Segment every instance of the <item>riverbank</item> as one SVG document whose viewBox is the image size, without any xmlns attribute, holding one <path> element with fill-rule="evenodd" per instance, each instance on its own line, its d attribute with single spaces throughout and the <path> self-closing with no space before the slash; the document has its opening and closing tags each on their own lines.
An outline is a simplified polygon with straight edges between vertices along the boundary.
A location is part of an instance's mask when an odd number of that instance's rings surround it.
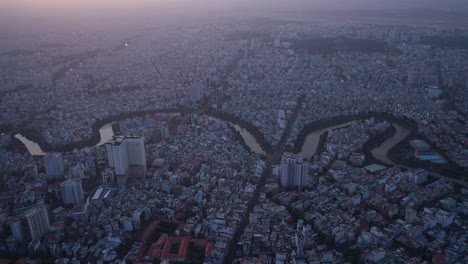
<svg viewBox="0 0 468 264">
<path fill-rule="evenodd" d="M 444 150 L 439 148 L 438 146 L 434 144 L 424 136 L 414 131 L 414 132 L 401 141 L 391 149 L 389 150 L 388 154 L 388 158 L 397 164 L 411 168 L 423 168 L 432 173 L 440 174 L 442 176 L 466 182 L 468 180 L 466 176 L 468 172 L 464 168 L 460 166 L 449 157 Z M 401 152 L 404 150 L 412 151 L 409 145 L 409 141 L 416 138 L 424 140 L 439 154 L 443 156 L 443 158 L 448 162 L 445 164 L 435 164 L 429 161 L 424 161 L 416 159 L 413 155 L 408 159 L 404 159 Z"/>
<path fill-rule="evenodd" d="M 212 109 L 208 109 L 203 113 L 205 114 L 214 118 L 215 118 L 235 124 L 236 124 L 245 129 L 252 135 L 263 150 L 267 153 L 272 153 L 273 149 L 271 145 L 267 142 L 263 135 L 254 125 L 247 122 L 237 117 L 224 113 L 216 111 L 213 111 Z"/>
<path fill-rule="evenodd" d="M 315 153 L 322 153 L 325 149 L 325 147 L 329 133 L 328 129 L 327 131 L 323 132 L 319 137 L 318 144 L 317 142 L 317 147 L 315 151 Z"/>
<path fill-rule="evenodd" d="M 240 143 L 248 152 L 264 156 L 267 154 L 265 153 L 259 153 L 253 150 L 246 142 L 246 141 L 239 131 L 237 130 L 233 124 L 229 123 L 228 122 L 228 126 L 231 131 L 235 136 L 235 139 L 240 142 Z"/>
<path fill-rule="evenodd" d="M 353 121 L 363 120 L 373 118 L 377 121 L 385 121 L 392 122 L 404 125 L 409 124 L 417 129 L 417 125 L 415 121 L 410 119 L 406 117 L 398 117 L 388 113 L 382 112 L 368 112 L 370 113 L 348 116 L 338 116 L 333 118 L 317 121 L 312 122 L 306 125 L 301 131 L 298 135 L 295 142 L 293 150 L 294 153 L 298 153 L 302 152 L 307 136 L 312 133 L 318 130 L 324 129 L 328 129 L 330 127 Z"/>
<path fill-rule="evenodd" d="M 146 111 L 139 111 L 128 113 L 122 113 L 118 115 L 112 116 L 96 121 L 91 127 L 92 131 L 92 135 L 90 139 L 63 145 L 53 145 L 46 141 L 39 131 L 32 129 L 13 129 L 12 134 L 20 134 L 25 137 L 29 140 L 37 143 L 44 152 L 68 152 L 74 149 L 80 149 L 97 145 L 101 141 L 101 137 L 99 131 L 100 128 L 109 123 L 116 122 L 136 117 L 143 117 L 150 114 L 163 113 L 170 113 L 174 112 L 187 113 L 192 110 L 185 108 L 172 108 L 170 109 L 162 109 Z"/>
<path fill-rule="evenodd" d="M 365 164 L 369 165 L 372 164 L 378 164 L 386 166 L 390 165 L 392 164 L 387 164 L 384 162 L 378 159 L 372 154 L 372 150 L 382 144 L 387 140 L 392 137 L 395 136 L 397 128 L 393 125 L 392 124 L 390 127 L 388 127 L 385 131 L 374 138 L 369 139 L 364 145 L 363 148 L 363 153 L 365 157 L 364 165 Z"/>
<path fill-rule="evenodd" d="M 85 147 L 90 147 L 102 144 L 101 139 L 100 129 L 105 126 L 112 123 L 111 127 L 114 133 L 119 133 L 120 130 L 117 122 L 124 120 L 159 113 L 169 113 L 178 112 L 182 114 L 186 114 L 194 111 L 194 109 L 186 108 L 172 108 L 170 109 L 166 109 L 147 111 L 140 111 L 122 114 L 105 118 L 97 121 L 91 126 L 92 130 L 92 135 L 90 139 L 59 146 L 53 145 L 46 141 L 38 131 L 30 129 L 15 129 L 10 126 L 5 126 L 5 130 L 22 136 L 36 144 L 41 151 L 43 152 L 35 151 L 36 155 L 42 155 L 46 152 L 68 152 L 74 149 L 81 149 Z M 271 148 L 258 130 L 251 124 L 232 116 L 212 111 L 206 111 L 202 114 L 228 122 L 235 133 L 241 141 L 242 144 L 250 151 L 265 156 L 271 152 Z M 258 144 L 258 150 L 250 148 L 239 129 L 244 129 L 251 135 L 256 144 Z M 14 143 L 25 145 L 18 138 Z M 235 127 L 238 126 L 239 130 Z"/>
<path fill-rule="evenodd" d="M 329 130 L 333 130 L 343 128 L 348 126 L 358 121 L 349 121 L 347 122 L 338 124 L 338 125 L 331 126 L 315 130 L 307 135 L 305 139 L 301 150 L 298 154 L 307 159 L 311 158 L 315 155 L 322 152 L 327 138 Z"/>
</svg>

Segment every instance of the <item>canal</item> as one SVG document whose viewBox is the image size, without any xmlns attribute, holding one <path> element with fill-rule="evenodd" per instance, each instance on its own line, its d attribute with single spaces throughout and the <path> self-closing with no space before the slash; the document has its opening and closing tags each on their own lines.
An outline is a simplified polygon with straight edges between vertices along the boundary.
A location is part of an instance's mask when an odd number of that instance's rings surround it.
<svg viewBox="0 0 468 264">
<path fill-rule="evenodd" d="M 315 155 L 317 151 L 318 145 L 320 140 L 320 136 L 327 131 L 336 129 L 348 126 L 353 123 L 358 122 L 356 120 L 350 121 L 343 123 L 335 125 L 329 127 L 316 130 L 308 134 L 305 140 L 300 153 L 298 154 L 307 159 L 309 159 Z"/>
<path fill-rule="evenodd" d="M 377 159 L 389 165 L 397 165 L 387 157 L 388 151 L 411 133 L 411 130 L 394 122 L 393 124 L 396 129 L 396 133 L 371 151 L 372 155 Z M 359 120 L 354 120 L 316 130 L 308 134 L 305 140 L 301 152 L 298 154 L 308 159 L 316 154 L 321 135 L 327 131 L 342 128 L 351 125 Z M 230 123 L 240 134 L 247 146 L 255 153 L 266 156 L 266 151 L 261 146 L 254 136 L 246 129 L 237 124 Z M 15 137 L 25 145 L 30 154 L 36 156 L 45 155 L 45 153 L 37 143 L 28 139 L 20 134 L 16 134 Z M 110 140 L 114 133 L 112 126 L 116 121 L 103 125 L 99 130 L 100 136 L 100 142 L 92 147 L 101 146 Z"/>
<path fill-rule="evenodd" d="M 377 159 L 387 164 L 398 166 L 394 162 L 389 159 L 387 155 L 388 151 L 401 141 L 412 132 L 410 129 L 398 124 L 394 122 L 392 125 L 397 129 L 394 135 L 386 140 L 381 144 L 375 148 L 371 150 L 372 155 Z M 329 127 L 316 130 L 307 135 L 305 140 L 301 152 L 298 154 L 307 159 L 309 159 L 317 154 L 317 150 L 321 135 L 327 131 L 342 128 L 350 125 L 355 122 L 358 122 L 358 120 L 354 120 L 335 125 Z"/>
<path fill-rule="evenodd" d="M 246 129 L 238 125 L 239 124 L 230 123 L 240 134 L 244 141 L 247 146 L 255 153 L 262 155 L 266 155 L 266 153 L 258 142 L 252 134 Z M 38 143 L 32 141 L 20 134 L 16 134 L 15 137 L 23 143 L 31 155 L 36 156 L 40 156 L 46 154 L 41 148 Z M 110 140 L 114 134 L 112 126 L 116 121 L 103 125 L 99 130 L 100 136 L 100 142 L 92 147 L 100 146 L 104 144 Z"/>
<path fill-rule="evenodd" d="M 392 123 L 392 124 L 396 129 L 395 134 L 391 137 L 386 140 L 381 144 L 375 148 L 371 150 L 371 153 L 376 159 L 381 161 L 386 164 L 398 166 L 398 165 L 388 158 L 387 154 L 391 148 L 392 148 L 396 145 L 411 133 L 411 130 L 407 128 L 396 123 Z"/>
<path fill-rule="evenodd" d="M 31 155 L 36 156 L 41 156 L 46 154 L 39 145 L 39 144 L 33 141 L 32 141 L 20 134 L 16 134 L 14 137 L 21 141 L 27 149 Z M 97 144 L 92 147 L 100 146 L 104 144 L 109 141 L 114 134 L 112 127 L 112 125 L 116 122 L 112 122 L 107 124 L 106 124 L 99 129 L 100 137 L 100 142 Z"/>
<path fill-rule="evenodd" d="M 243 139 L 245 143 L 250 149 L 254 153 L 262 155 L 266 155 L 266 153 L 262 148 L 261 146 L 252 134 L 246 129 L 236 124 L 230 123 L 240 134 Z"/>
</svg>

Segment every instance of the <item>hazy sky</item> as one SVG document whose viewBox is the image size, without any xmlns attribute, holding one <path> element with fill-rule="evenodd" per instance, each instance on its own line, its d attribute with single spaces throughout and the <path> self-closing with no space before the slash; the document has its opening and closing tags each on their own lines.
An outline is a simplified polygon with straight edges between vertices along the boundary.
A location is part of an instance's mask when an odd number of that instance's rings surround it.
<svg viewBox="0 0 468 264">
<path fill-rule="evenodd" d="M 451 10 L 468 12 L 468 0 L 0 0 L 0 28 L 11 30 L 20 24 L 22 28 L 39 23 L 51 23 L 67 25 L 71 26 L 78 23 L 85 23 L 97 25 L 97 21 L 111 25 L 125 22 L 136 21 L 150 18 L 166 18 L 173 21 L 189 17 L 176 12 L 182 12 L 204 18 L 214 15 L 218 16 L 226 12 L 235 12 L 239 10 L 239 14 L 243 14 L 242 10 L 254 11 L 259 15 L 268 15 L 267 11 L 282 10 L 319 11 L 328 10 L 358 10 L 381 9 L 428 9 Z"/>
<path fill-rule="evenodd" d="M 397 8 L 419 8 L 450 9 L 468 9 L 468 0 L 0 0 L 0 10 L 12 10 L 19 12 L 64 11 L 73 11 L 91 9 L 107 9 L 138 8 L 152 6 L 167 6 L 191 8 L 223 8 L 236 6 L 255 7 L 282 7 L 280 8 L 295 7 L 321 9 L 352 9 Z"/>
</svg>

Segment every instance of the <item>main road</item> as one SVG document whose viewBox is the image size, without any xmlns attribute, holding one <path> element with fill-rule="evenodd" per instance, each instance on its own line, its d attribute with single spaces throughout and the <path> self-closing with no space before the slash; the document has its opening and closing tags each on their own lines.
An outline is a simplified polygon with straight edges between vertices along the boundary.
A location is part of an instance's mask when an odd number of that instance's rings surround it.
<svg viewBox="0 0 468 264">
<path fill-rule="evenodd" d="M 288 120 L 287 125 L 279 142 L 273 152 L 267 155 L 267 166 L 262 176 L 255 192 L 252 198 L 249 202 L 245 213 L 238 228 L 235 233 L 233 238 L 230 243 L 228 253 L 224 260 L 223 264 L 229 264 L 233 263 L 236 256 L 237 246 L 240 237 L 248 224 L 248 218 L 254 207 L 258 203 L 260 192 L 263 192 L 266 181 L 268 178 L 272 177 L 272 164 L 277 164 L 280 160 L 282 152 L 283 151 L 287 141 L 287 139 L 302 107 L 303 100 L 304 96 L 300 96 L 297 101 L 297 104 L 290 119 Z"/>
</svg>

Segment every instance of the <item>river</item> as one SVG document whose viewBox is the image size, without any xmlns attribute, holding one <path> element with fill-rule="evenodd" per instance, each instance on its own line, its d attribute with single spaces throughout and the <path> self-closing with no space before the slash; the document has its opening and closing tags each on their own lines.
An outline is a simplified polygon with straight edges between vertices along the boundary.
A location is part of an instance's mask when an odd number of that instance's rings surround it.
<svg viewBox="0 0 468 264">
<path fill-rule="evenodd" d="M 387 156 L 389 150 L 412 132 L 408 129 L 398 124 L 393 123 L 396 129 L 396 133 L 380 145 L 371 151 L 372 155 L 377 159 L 387 164 L 396 165 L 395 163 L 390 160 Z M 320 136 L 328 130 L 342 128 L 358 121 L 354 120 L 316 130 L 308 134 L 304 142 L 300 155 L 308 159 L 315 155 L 320 140 Z M 239 132 L 247 146 L 255 153 L 262 155 L 267 155 L 266 151 L 262 149 L 261 145 L 257 141 L 253 135 L 247 130 L 237 124 L 230 124 Z M 23 143 L 31 154 L 35 156 L 45 155 L 45 153 L 37 143 L 30 140 L 20 134 L 16 134 L 15 137 Z M 112 126 L 115 122 L 114 122 L 103 125 L 99 130 L 101 141 L 92 147 L 100 146 L 109 141 L 114 134 Z"/>
<path fill-rule="evenodd" d="M 372 155 L 377 159 L 387 164 L 398 166 L 394 162 L 389 159 L 387 155 L 388 151 L 392 148 L 412 132 L 407 128 L 396 123 L 392 123 L 396 130 L 395 134 L 391 137 L 386 140 L 381 144 L 375 148 L 371 151 Z M 351 121 L 332 126 L 314 131 L 309 134 L 308 135 L 305 140 L 301 152 L 298 154 L 303 157 L 308 159 L 315 155 L 317 150 L 318 145 L 320 140 L 320 136 L 328 130 L 341 128 L 349 125 L 357 121 L 358 120 Z"/>
<path fill-rule="evenodd" d="M 236 130 L 237 131 L 239 132 L 247 146 L 251 149 L 252 152 L 262 155 L 266 155 L 266 153 L 262 148 L 253 135 L 247 130 L 236 124 L 230 123 Z"/>
<path fill-rule="evenodd" d="M 35 142 L 28 139 L 22 135 L 20 134 L 16 134 L 14 137 L 21 141 L 25 146 L 31 155 L 36 156 L 41 156 L 46 154 L 41 148 L 38 143 Z"/>
<path fill-rule="evenodd" d="M 46 154 L 41 148 L 38 143 L 32 141 L 20 134 L 16 134 L 15 137 L 23 143 L 31 155 L 36 156 L 41 156 Z M 104 144 L 109 141 L 114 134 L 112 127 L 112 125 L 116 122 L 114 122 L 106 124 L 99 129 L 100 137 L 101 138 L 99 143 L 93 146 L 100 146 Z"/>
<path fill-rule="evenodd" d="M 112 126 L 115 122 L 110 123 L 106 124 L 99 129 L 100 137 L 100 142 L 96 145 L 94 146 L 100 146 L 104 144 L 110 140 L 114 134 L 114 132 Z"/>
<path fill-rule="evenodd" d="M 316 154 L 318 146 L 320 140 L 320 136 L 328 130 L 332 129 L 330 130 L 341 128 L 349 125 L 358 121 L 354 120 L 332 126 L 329 127 L 316 130 L 308 134 L 305 140 L 302 148 L 300 153 L 297 153 L 301 156 L 307 159 L 309 159 Z"/>
<path fill-rule="evenodd" d="M 411 133 L 411 130 L 396 123 L 392 123 L 392 124 L 396 129 L 395 134 L 391 137 L 386 140 L 381 144 L 372 150 L 371 151 L 372 155 L 377 159 L 387 164 L 392 165 L 398 166 L 398 165 L 388 158 L 387 154 L 390 149 L 392 148 L 407 136 Z"/>
<path fill-rule="evenodd" d="M 266 155 L 266 152 L 262 148 L 253 135 L 247 130 L 236 124 L 230 123 L 240 134 L 244 140 L 247 146 L 255 153 L 262 155 Z M 38 143 L 30 140 L 20 134 L 16 134 L 15 137 L 21 141 L 25 146 L 31 155 L 36 156 L 40 156 L 46 154 L 41 148 Z M 114 122 L 103 125 L 99 130 L 100 136 L 100 142 L 92 147 L 100 146 L 104 144 L 110 140 L 114 133 L 112 126 L 115 122 Z"/>
</svg>

